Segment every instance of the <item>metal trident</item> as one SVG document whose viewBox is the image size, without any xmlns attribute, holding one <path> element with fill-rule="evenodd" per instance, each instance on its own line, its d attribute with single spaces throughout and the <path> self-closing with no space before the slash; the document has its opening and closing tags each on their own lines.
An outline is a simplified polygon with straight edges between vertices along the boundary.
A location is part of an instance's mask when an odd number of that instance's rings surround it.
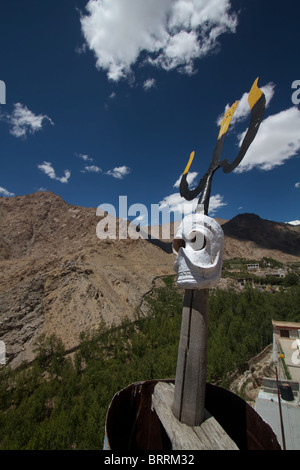
<svg viewBox="0 0 300 470">
<path fill-rule="evenodd" d="M 237 156 L 232 163 L 229 163 L 227 158 L 220 162 L 220 158 L 228 128 L 232 118 L 238 106 L 238 100 L 225 113 L 220 125 L 220 130 L 210 165 L 206 173 L 204 174 L 196 188 L 192 190 L 188 189 L 187 175 L 196 152 L 192 152 L 188 163 L 183 174 L 180 184 L 180 195 L 189 201 L 194 199 L 201 193 L 198 204 L 204 204 L 204 213 L 208 214 L 208 209 L 212 180 L 214 173 L 218 168 L 222 167 L 224 173 L 230 173 L 237 167 L 244 157 L 249 147 L 256 135 L 264 115 L 266 101 L 264 93 L 257 87 L 258 77 L 253 84 L 248 96 L 248 101 L 251 111 L 250 125 L 244 138 Z"/>
<path fill-rule="evenodd" d="M 173 412 L 176 418 L 187 425 L 194 426 L 200 425 L 204 419 L 206 382 L 207 345 L 208 337 L 208 300 L 209 288 L 186 289 L 183 303 L 181 331 L 178 354 L 173 407 Z M 195 211 L 204 209 L 204 214 L 207 216 L 213 175 L 218 168 L 222 167 L 224 173 L 229 173 L 234 170 L 243 159 L 259 128 L 264 114 L 266 100 L 264 95 L 257 85 L 258 77 L 253 84 L 248 97 L 251 114 L 250 123 L 237 156 L 231 164 L 227 159 L 220 161 L 220 157 L 228 128 L 239 102 L 235 102 L 225 113 L 221 123 L 220 130 L 210 165 L 207 171 L 203 176 L 195 189 L 190 190 L 187 181 L 187 175 L 194 157 L 194 152 L 191 153 L 190 158 L 182 177 L 180 185 L 180 193 L 186 200 L 192 200 L 201 194 Z"/>
</svg>

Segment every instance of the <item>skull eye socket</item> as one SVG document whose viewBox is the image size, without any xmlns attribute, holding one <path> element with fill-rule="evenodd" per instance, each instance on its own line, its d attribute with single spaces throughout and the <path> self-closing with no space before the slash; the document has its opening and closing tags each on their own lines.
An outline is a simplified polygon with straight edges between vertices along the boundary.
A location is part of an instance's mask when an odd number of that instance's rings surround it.
<svg viewBox="0 0 300 470">
<path fill-rule="evenodd" d="M 172 245 L 173 251 L 176 255 L 177 254 L 180 248 L 185 248 L 186 244 L 184 240 L 178 238 L 173 240 L 173 247 Z"/>
<path fill-rule="evenodd" d="M 192 231 L 190 235 L 191 238 L 189 242 L 189 247 L 195 251 L 199 251 L 203 249 L 204 248 L 206 244 L 206 240 L 204 235 L 202 232 L 198 231 Z"/>
<path fill-rule="evenodd" d="M 173 240 L 173 244 L 172 248 L 174 253 L 177 254 L 180 248 L 189 248 L 193 250 L 194 251 L 199 251 L 203 249 L 206 245 L 206 239 L 202 232 L 191 232 L 190 236 L 191 236 L 190 240 L 187 241 L 187 244 L 184 239 L 178 238 Z"/>
</svg>

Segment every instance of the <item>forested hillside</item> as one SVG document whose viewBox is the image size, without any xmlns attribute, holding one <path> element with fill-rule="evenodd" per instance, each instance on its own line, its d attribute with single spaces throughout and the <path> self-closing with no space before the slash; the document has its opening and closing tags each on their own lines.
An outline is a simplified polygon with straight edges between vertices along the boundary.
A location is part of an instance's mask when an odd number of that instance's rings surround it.
<svg viewBox="0 0 300 470">
<path fill-rule="evenodd" d="M 180 331 L 183 292 L 175 287 L 172 278 L 165 278 L 163 287 L 157 288 L 148 296 L 149 312 L 146 317 L 137 312 L 134 323 L 127 320 L 117 327 L 101 324 L 97 331 L 82 335 L 80 347 L 73 355 L 66 355 L 62 343 L 55 336 L 39 338 L 36 344 L 37 360 L 31 365 L 25 363 L 15 371 L 2 367 L 0 381 L 0 449 L 101 449 L 103 445 L 104 428 L 107 409 L 115 393 L 132 382 L 152 379 L 175 378 L 177 354 Z M 260 292 L 251 288 L 238 292 L 217 289 L 210 294 L 208 360 L 208 381 L 227 387 L 229 373 L 244 366 L 247 360 L 259 352 L 272 341 L 272 319 L 300 321 L 300 284 L 285 291 L 274 293 Z"/>
</svg>

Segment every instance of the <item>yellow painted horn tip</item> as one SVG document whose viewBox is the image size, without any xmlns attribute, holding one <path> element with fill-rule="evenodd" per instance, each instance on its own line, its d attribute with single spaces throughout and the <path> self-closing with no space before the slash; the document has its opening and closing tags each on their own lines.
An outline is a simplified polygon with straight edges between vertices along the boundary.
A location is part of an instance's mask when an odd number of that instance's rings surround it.
<svg viewBox="0 0 300 470">
<path fill-rule="evenodd" d="M 189 158 L 189 161 L 183 173 L 184 174 L 188 173 L 189 170 L 195 154 L 195 151 L 192 151 Z"/>
<path fill-rule="evenodd" d="M 263 94 L 263 92 L 259 89 L 257 84 L 259 79 L 259 77 L 257 77 L 252 86 L 248 96 L 248 102 L 251 109 L 252 109 L 255 104 Z"/>
</svg>

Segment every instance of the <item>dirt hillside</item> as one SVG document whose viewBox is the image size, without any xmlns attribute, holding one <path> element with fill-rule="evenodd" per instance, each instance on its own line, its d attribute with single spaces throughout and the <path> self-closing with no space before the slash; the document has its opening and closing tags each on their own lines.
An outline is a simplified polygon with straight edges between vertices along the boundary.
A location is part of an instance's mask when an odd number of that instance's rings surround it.
<svg viewBox="0 0 300 470">
<path fill-rule="evenodd" d="M 44 332 L 48 334 L 54 333 L 63 339 L 64 344 L 68 348 L 78 344 L 80 332 L 97 327 L 102 319 L 110 325 L 114 321 L 117 325 L 124 316 L 133 317 L 137 306 L 141 301 L 143 294 L 151 288 L 153 276 L 173 273 L 173 257 L 145 240 L 100 240 L 96 234 L 96 225 L 102 219 L 96 216 L 96 209 L 72 206 L 66 203 L 59 197 L 50 192 L 38 192 L 30 195 L 11 198 L 0 198 L 0 266 L 1 270 L 0 287 L 0 338 L 5 342 L 8 359 L 13 359 L 12 365 L 18 365 L 23 359 L 32 359 L 32 345 L 37 336 Z"/>
</svg>

